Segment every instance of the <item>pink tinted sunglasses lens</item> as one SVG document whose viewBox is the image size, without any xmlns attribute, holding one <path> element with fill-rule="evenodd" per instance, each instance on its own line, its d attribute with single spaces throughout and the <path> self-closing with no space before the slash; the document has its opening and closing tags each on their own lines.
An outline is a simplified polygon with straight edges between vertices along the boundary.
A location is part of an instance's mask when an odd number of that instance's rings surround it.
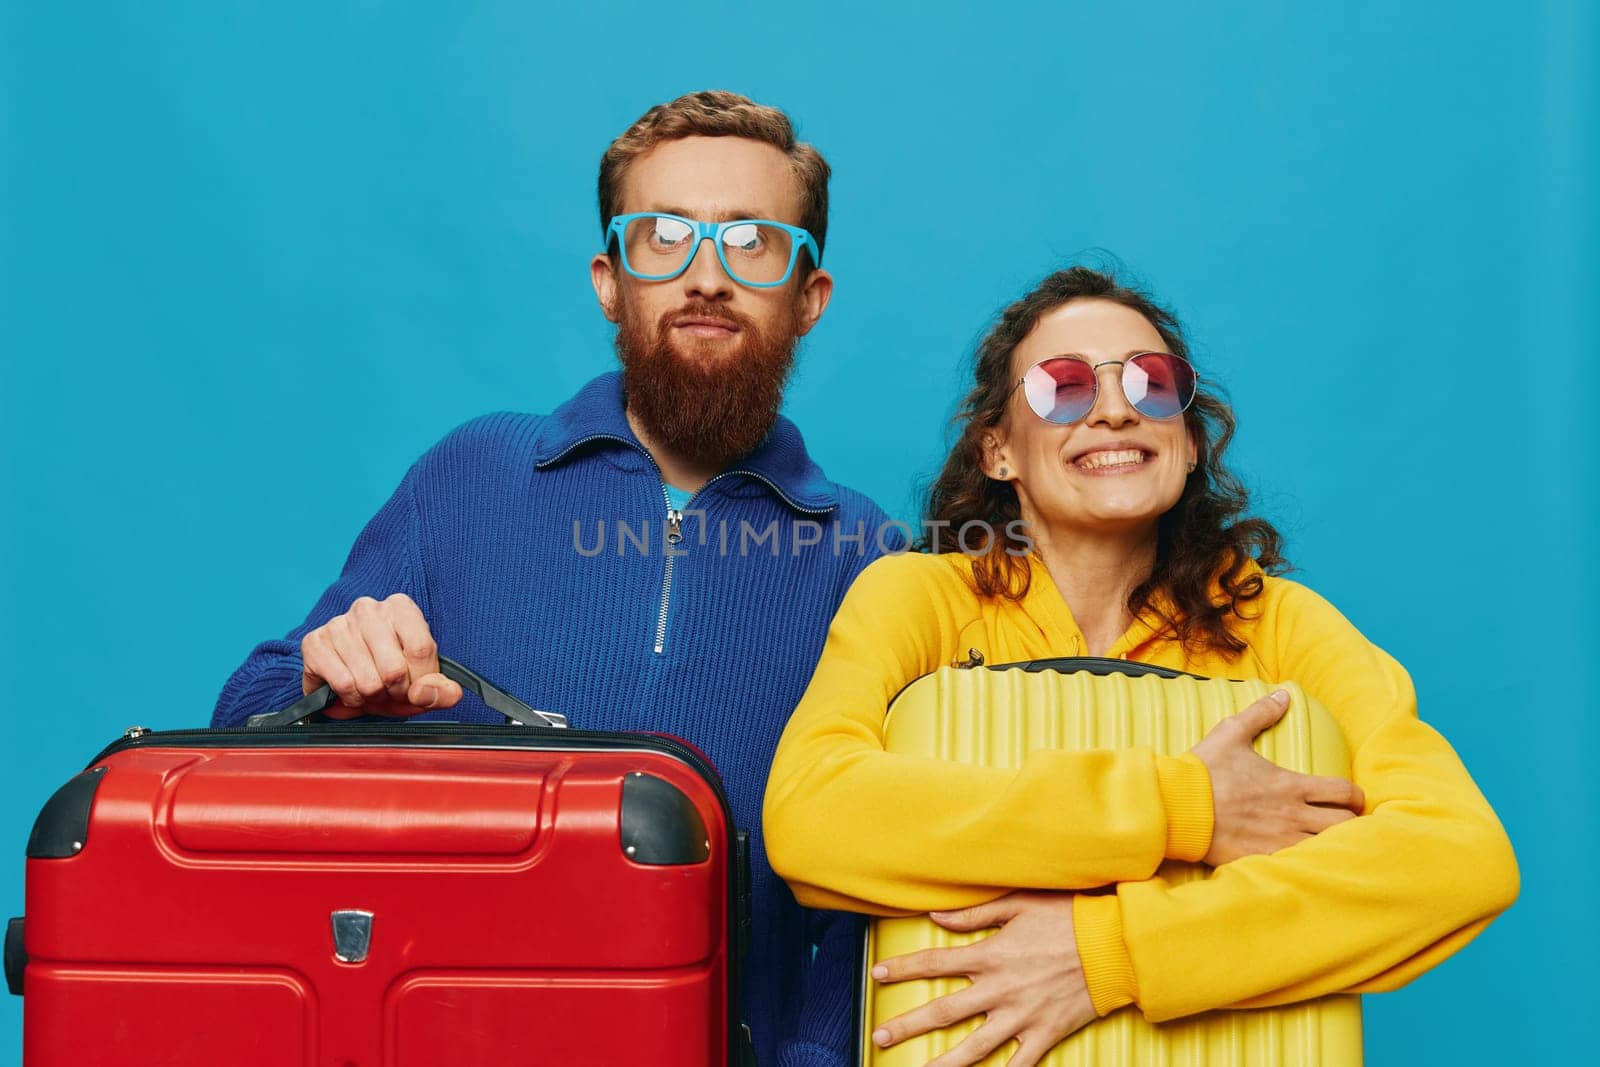
<svg viewBox="0 0 1600 1067">
<path fill-rule="evenodd" d="M 1085 361 L 1069 358 L 1046 359 L 1025 372 L 1023 387 L 1028 404 L 1035 414 L 1049 422 L 1063 424 L 1079 421 L 1092 409 L 1096 394 L 1095 373 Z"/>
<path fill-rule="evenodd" d="M 1122 386 L 1129 403 L 1145 416 L 1156 419 L 1170 419 L 1185 411 L 1195 396 L 1196 380 L 1193 368 L 1179 357 L 1162 353 L 1143 353 L 1133 357 L 1122 367 Z"/>
</svg>

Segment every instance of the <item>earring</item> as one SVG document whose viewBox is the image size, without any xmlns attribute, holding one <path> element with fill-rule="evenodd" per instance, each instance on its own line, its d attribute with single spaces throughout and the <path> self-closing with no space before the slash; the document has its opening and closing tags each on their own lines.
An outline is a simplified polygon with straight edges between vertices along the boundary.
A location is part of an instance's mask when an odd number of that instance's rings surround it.
<svg viewBox="0 0 1600 1067">
<path fill-rule="evenodd" d="M 1189 473 L 1193 473 L 1197 468 L 1197 464 L 1195 462 L 1191 462 L 1187 465 L 1187 469 Z"/>
<path fill-rule="evenodd" d="M 1000 478 L 1004 478 L 1008 476 L 1008 468 L 1004 466 L 1000 466 L 997 476 Z"/>
</svg>

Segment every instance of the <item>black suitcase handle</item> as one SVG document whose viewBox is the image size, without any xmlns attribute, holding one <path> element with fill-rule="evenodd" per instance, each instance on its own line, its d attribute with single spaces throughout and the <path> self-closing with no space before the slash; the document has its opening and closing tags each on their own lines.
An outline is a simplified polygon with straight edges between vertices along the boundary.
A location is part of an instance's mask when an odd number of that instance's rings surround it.
<svg viewBox="0 0 1600 1067">
<path fill-rule="evenodd" d="M 990 670 L 1019 669 L 1031 673 L 1050 671 L 1061 673 L 1075 673 L 1084 672 L 1099 676 L 1118 674 L 1135 677 L 1148 675 L 1163 678 L 1191 677 L 1206 680 L 1204 676 L 1144 663 L 1103 657 L 1062 657 L 1056 658 L 989 665 L 985 668 Z"/>
<path fill-rule="evenodd" d="M 24 992 L 24 982 L 25 970 L 28 960 L 24 945 L 24 917 L 15 917 L 8 920 L 4 943 L 4 969 L 8 990 L 13 995 L 22 996 Z"/>
<path fill-rule="evenodd" d="M 547 728 L 566 728 L 568 719 L 562 714 L 537 710 L 506 692 L 465 666 L 441 655 L 439 659 L 440 673 L 461 685 L 464 690 L 476 694 L 490 708 L 504 715 L 510 724 Z M 329 686 L 323 685 L 294 704 L 278 711 L 253 715 L 246 722 L 246 727 L 254 729 L 272 729 L 302 724 L 311 716 L 325 710 L 336 702 L 337 698 Z"/>
</svg>

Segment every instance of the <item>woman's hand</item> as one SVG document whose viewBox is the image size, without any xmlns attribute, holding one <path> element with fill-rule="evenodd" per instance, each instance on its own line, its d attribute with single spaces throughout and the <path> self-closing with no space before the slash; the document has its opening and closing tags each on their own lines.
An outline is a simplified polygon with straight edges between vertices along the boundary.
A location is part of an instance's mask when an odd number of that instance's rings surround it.
<svg viewBox="0 0 1600 1067">
<path fill-rule="evenodd" d="M 1271 854 L 1361 814 L 1366 800 L 1360 787 L 1343 778 L 1307 775 L 1284 770 L 1253 751 L 1254 737 L 1281 719 L 1289 706 L 1289 693 L 1280 689 L 1218 723 L 1191 751 L 1206 765 L 1212 784 L 1214 819 L 1212 843 L 1203 861 L 1214 867 L 1248 855 Z"/>
<path fill-rule="evenodd" d="M 957 1045 L 930 1062 L 928 1067 L 957 1067 L 974 1064 L 1012 1038 L 1020 1043 L 1008 1067 L 1034 1067 L 1056 1043 L 1096 1018 L 1076 947 L 1071 893 L 1016 892 L 990 902 L 954 912 L 933 912 L 931 918 L 949 931 L 968 932 L 999 926 L 998 932 L 971 945 L 924 950 L 885 960 L 873 967 L 872 978 L 882 982 L 954 976 L 967 976 L 973 984 L 885 1022 L 872 1034 L 880 1048 L 985 1013 L 988 1019 Z"/>
</svg>

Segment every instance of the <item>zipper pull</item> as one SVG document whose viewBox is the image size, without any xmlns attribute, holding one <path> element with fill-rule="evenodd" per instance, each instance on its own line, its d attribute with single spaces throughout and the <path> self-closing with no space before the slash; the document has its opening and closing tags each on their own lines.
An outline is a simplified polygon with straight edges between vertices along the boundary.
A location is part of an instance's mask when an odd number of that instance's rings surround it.
<svg viewBox="0 0 1600 1067">
<path fill-rule="evenodd" d="M 681 529 L 682 513 L 675 509 L 668 509 L 668 520 L 667 539 L 669 544 L 674 545 L 680 544 L 683 538 Z"/>
<path fill-rule="evenodd" d="M 984 654 L 976 648 L 969 648 L 967 660 L 952 660 L 951 667 L 959 669 L 973 669 L 983 665 L 985 661 Z"/>
</svg>

